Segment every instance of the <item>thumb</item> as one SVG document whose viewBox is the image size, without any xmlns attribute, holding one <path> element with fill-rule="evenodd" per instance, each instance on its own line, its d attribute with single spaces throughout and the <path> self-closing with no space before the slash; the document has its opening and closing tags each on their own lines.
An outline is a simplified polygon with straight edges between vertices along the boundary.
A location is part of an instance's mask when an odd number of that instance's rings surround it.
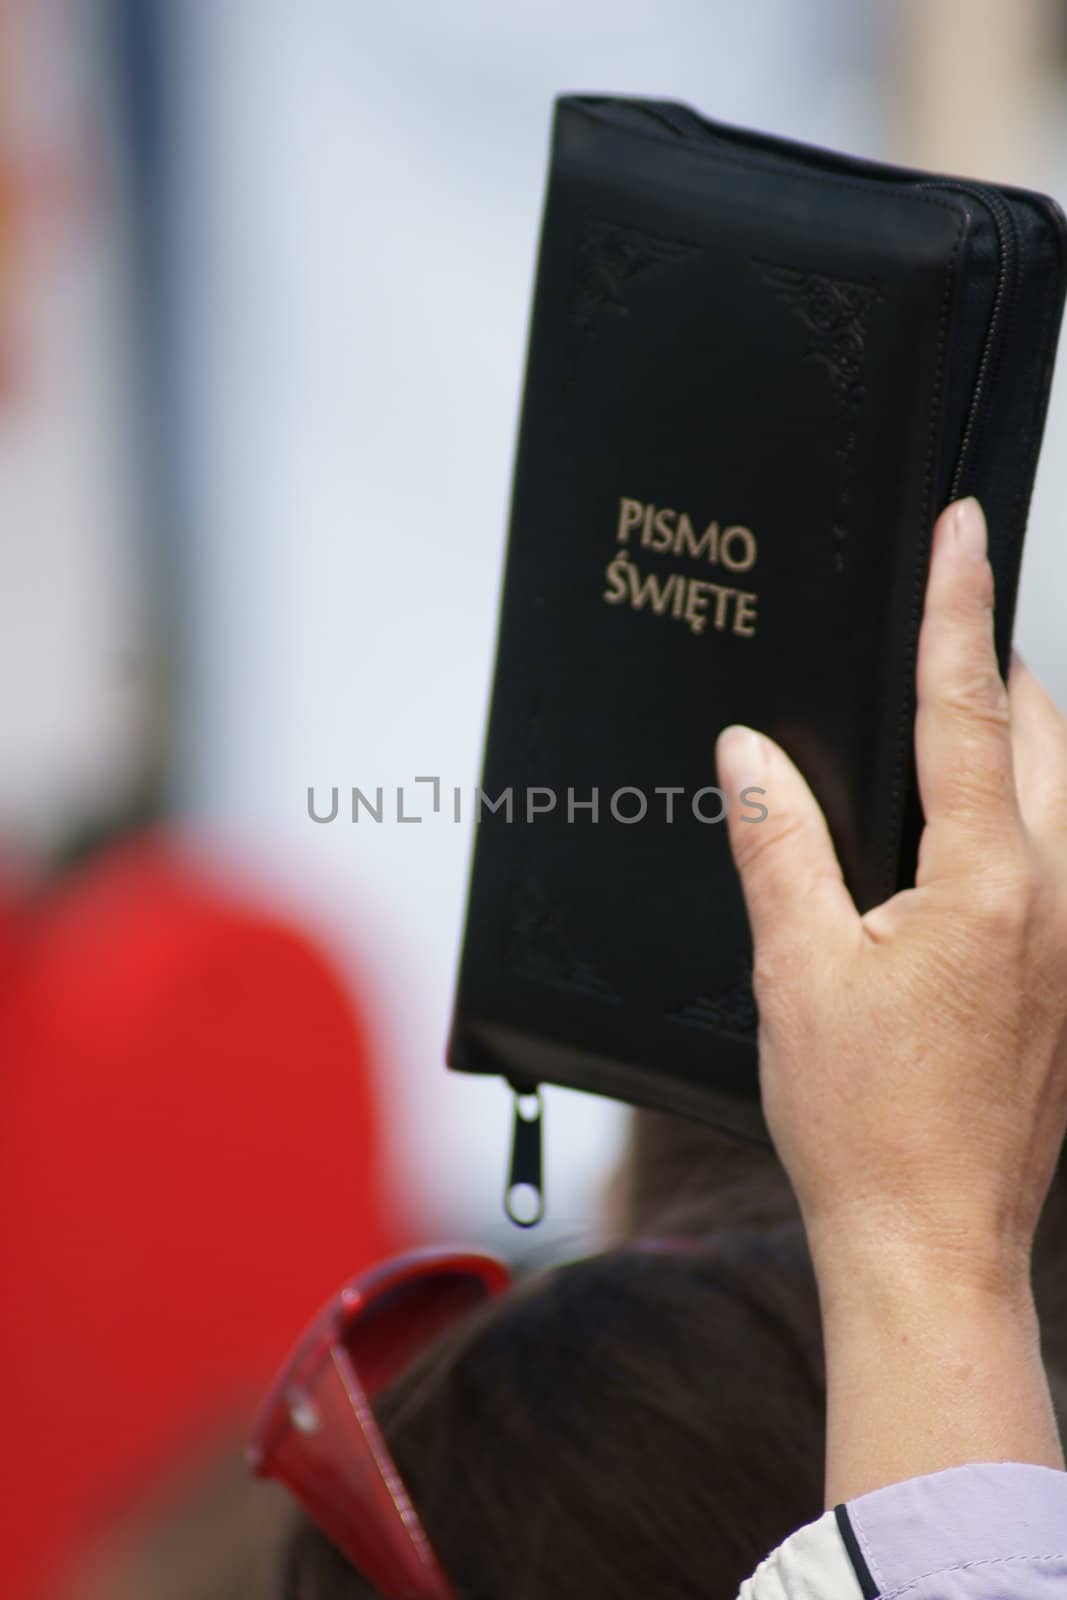
<svg viewBox="0 0 1067 1600">
<path fill-rule="evenodd" d="M 758 960 L 762 962 L 775 951 L 820 941 L 859 923 L 858 913 L 846 887 L 823 813 L 802 774 L 776 742 L 744 726 L 730 726 L 718 738 L 716 753 L 720 785 L 727 796 L 727 815 L 730 844 L 743 889 Z"/>
</svg>

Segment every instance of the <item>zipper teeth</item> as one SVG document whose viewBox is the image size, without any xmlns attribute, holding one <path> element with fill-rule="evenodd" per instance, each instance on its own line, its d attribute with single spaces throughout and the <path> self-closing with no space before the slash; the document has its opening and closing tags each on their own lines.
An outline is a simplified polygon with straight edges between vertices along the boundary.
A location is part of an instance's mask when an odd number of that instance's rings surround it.
<svg viewBox="0 0 1067 1600">
<path fill-rule="evenodd" d="M 1000 255 L 1000 268 L 995 296 L 949 494 L 950 501 L 957 499 L 961 490 L 971 451 L 977 432 L 981 409 L 1011 285 L 1010 267 L 1014 265 L 1015 243 L 1014 222 L 1009 209 L 997 193 L 982 186 L 948 182 L 933 182 L 917 185 L 921 188 L 949 190 L 974 197 L 986 206 L 992 216 L 997 233 Z"/>
</svg>

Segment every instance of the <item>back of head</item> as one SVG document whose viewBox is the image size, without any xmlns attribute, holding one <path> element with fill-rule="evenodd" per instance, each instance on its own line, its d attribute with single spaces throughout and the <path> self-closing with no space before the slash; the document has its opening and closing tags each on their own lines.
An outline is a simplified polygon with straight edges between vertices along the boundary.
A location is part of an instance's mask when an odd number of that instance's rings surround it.
<svg viewBox="0 0 1067 1600">
<path fill-rule="evenodd" d="M 653 1595 L 731 1600 L 754 1565 L 795 1527 L 821 1514 L 824 1384 L 814 1288 L 799 1229 L 787 1226 L 732 1234 L 699 1250 L 623 1248 L 563 1267 L 522 1285 L 429 1353 L 397 1382 L 376 1408 L 391 1449 L 442 1565 L 461 1600 L 646 1600 Z M 373 1593 L 317 1530 L 302 1523 L 288 1551 L 285 1600 L 367 1600 Z"/>
</svg>

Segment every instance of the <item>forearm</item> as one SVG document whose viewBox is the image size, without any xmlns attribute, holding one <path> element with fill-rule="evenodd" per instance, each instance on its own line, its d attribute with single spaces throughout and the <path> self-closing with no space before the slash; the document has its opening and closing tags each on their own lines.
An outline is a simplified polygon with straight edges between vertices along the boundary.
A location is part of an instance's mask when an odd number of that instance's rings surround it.
<svg viewBox="0 0 1067 1600">
<path fill-rule="evenodd" d="M 1063 1456 L 1041 1358 L 1038 1324 L 1024 1263 L 994 1284 L 960 1282 L 944 1264 L 906 1263 L 877 1272 L 843 1259 L 820 1269 L 828 1390 L 826 1495 L 829 1507 L 893 1483 L 969 1463 L 1007 1461 L 1062 1468 Z"/>
</svg>

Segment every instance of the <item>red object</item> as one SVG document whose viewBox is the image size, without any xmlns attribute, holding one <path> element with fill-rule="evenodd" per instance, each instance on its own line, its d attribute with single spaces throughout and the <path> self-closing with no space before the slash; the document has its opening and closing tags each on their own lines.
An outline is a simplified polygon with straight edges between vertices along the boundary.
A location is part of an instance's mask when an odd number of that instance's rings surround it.
<svg viewBox="0 0 1067 1600">
<path fill-rule="evenodd" d="M 442 1331 L 509 1286 L 510 1274 L 502 1262 L 481 1254 L 424 1249 L 387 1262 L 349 1284 L 314 1320 L 279 1375 L 257 1421 L 248 1456 L 260 1476 L 277 1478 L 295 1494 L 310 1517 L 387 1600 L 455 1600 L 371 1410 L 370 1399 Z"/>
<path fill-rule="evenodd" d="M 281 1361 L 292 1329 L 339 1279 L 411 1239 L 390 1205 L 368 1036 L 345 990 L 309 940 L 219 888 L 162 839 L 149 839 L 111 852 L 47 897 L 22 925 L 0 985 L 0 1274 L 4 1306 L 0 1327 L 6 1461 L 17 1466 L 4 1487 L 5 1600 L 36 1600 L 71 1546 L 213 1425 L 232 1423 Z"/>
</svg>

